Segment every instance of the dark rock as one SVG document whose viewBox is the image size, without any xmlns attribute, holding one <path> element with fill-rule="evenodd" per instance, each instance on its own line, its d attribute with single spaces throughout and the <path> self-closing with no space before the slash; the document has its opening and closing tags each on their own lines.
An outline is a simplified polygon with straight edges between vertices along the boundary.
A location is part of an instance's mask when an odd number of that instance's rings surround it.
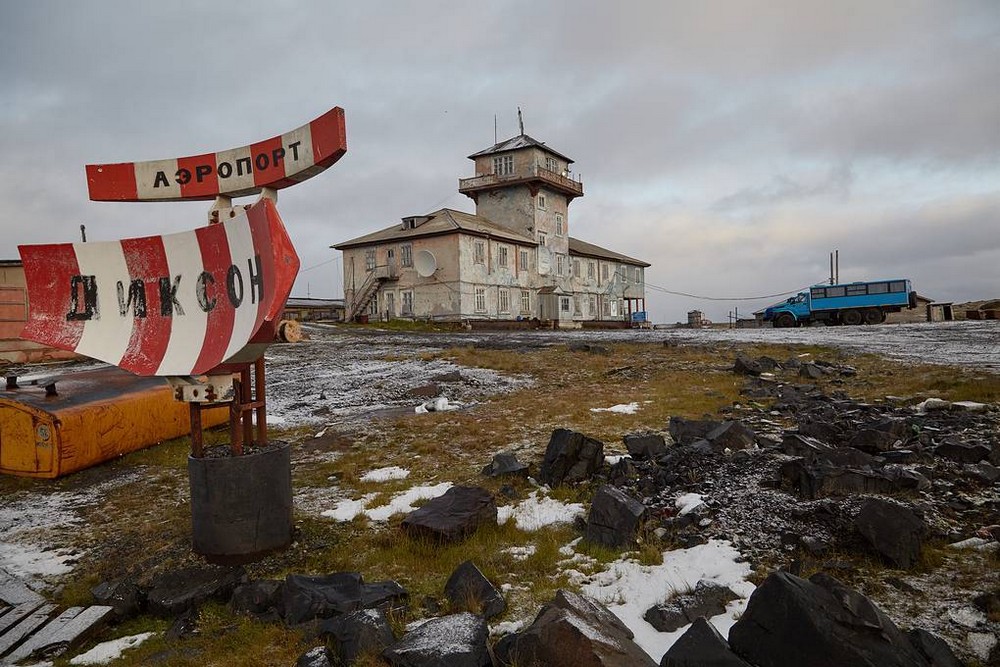
<svg viewBox="0 0 1000 667">
<path fill-rule="evenodd" d="M 606 355 L 610 354 L 610 350 L 608 347 L 579 341 L 573 341 L 568 344 L 569 351 L 576 352 L 584 352 L 594 354 Z"/>
<path fill-rule="evenodd" d="M 409 594 L 399 583 L 393 580 L 382 581 L 362 584 L 361 591 L 361 607 L 365 609 L 378 608 L 387 613 L 404 610 L 408 607 Z"/>
<path fill-rule="evenodd" d="M 335 640 L 337 664 L 346 665 L 353 664 L 358 657 L 364 654 L 378 655 L 395 641 L 393 632 L 385 613 L 378 609 L 364 609 L 321 621 L 318 631 L 320 636 L 329 637 Z"/>
<path fill-rule="evenodd" d="M 284 582 L 279 580 L 259 580 L 242 584 L 235 589 L 229 603 L 230 609 L 235 613 L 250 615 L 267 620 L 275 620 L 283 614 L 283 592 Z"/>
<path fill-rule="evenodd" d="M 738 421 L 726 421 L 707 433 L 704 437 L 718 450 L 726 449 L 735 450 L 747 449 L 753 447 L 756 439 L 754 432 Z"/>
<path fill-rule="evenodd" d="M 514 658 L 519 633 L 511 633 L 502 636 L 494 643 L 493 647 L 494 667 L 514 667 L 518 664 Z"/>
<path fill-rule="evenodd" d="M 476 531 L 482 524 L 497 524 L 497 507 L 490 492 L 480 487 L 454 486 L 441 496 L 430 500 L 426 504 L 410 513 L 402 521 L 402 528 L 412 534 L 423 535 L 446 541 L 453 541 L 461 539 Z"/>
<path fill-rule="evenodd" d="M 635 643 L 633 633 L 607 608 L 592 599 L 560 589 L 553 600 L 543 607 L 531 625 L 518 634 L 508 655 L 511 662 L 519 666 L 543 665 L 547 667 L 655 667 L 656 663 Z"/>
<path fill-rule="evenodd" d="M 190 638 L 198 633 L 197 620 L 198 622 L 198 612 L 196 607 L 190 607 L 176 616 L 171 625 L 165 633 L 165 638 L 172 641 Z"/>
<path fill-rule="evenodd" d="M 639 477 L 639 471 L 632 459 L 623 456 L 618 462 L 611 466 L 608 477 L 608 481 L 615 486 L 625 486 Z"/>
<path fill-rule="evenodd" d="M 921 629 L 912 629 L 907 633 L 907 637 L 916 650 L 926 659 L 930 667 L 964 667 L 964 663 L 957 658 L 944 640 L 931 633 Z"/>
<path fill-rule="evenodd" d="M 572 484 L 588 480 L 602 466 L 604 459 L 603 452 L 604 444 L 599 441 L 567 429 L 555 429 L 551 435 L 538 476 L 540 482 L 554 487 L 564 484 Z"/>
<path fill-rule="evenodd" d="M 678 638 L 662 658 L 659 667 L 753 667 L 733 653 L 725 639 L 705 618 L 696 618 L 688 630 Z"/>
<path fill-rule="evenodd" d="M 705 580 L 700 580 L 691 593 L 676 595 L 666 602 L 655 606 L 647 610 L 643 618 L 660 632 L 672 632 L 695 621 L 699 617 L 709 618 L 724 613 L 727 603 L 739 597 L 727 587 Z"/>
<path fill-rule="evenodd" d="M 445 586 L 445 593 L 454 609 L 464 609 L 483 616 L 488 619 L 503 613 L 506 609 L 506 604 L 502 595 L 476 566 L 472 561 L 465 561 L 451 574 Z"/>
<path fill-rule="evenodd" d="M 460 382 L 464 379 L 460 371 L 451 371 L 434 376 L 432 381 L 443 383 L 449 383 Z"/>
<path fill-rule="evenodd" d="M 854 521 L 855 528 L 875 552 L 897 567 L 909 569 L 919 561 L 924 536 L 927 531 L 926 523 L 908 507 L 879 498 L 868 498 L 864 503 Z"/>
<path fill-rule="evenodd" d="M 666 441 L 662 435 L 653 433 L 645 433 L 641 434 L 631 434 L 625 435 L 623 439 L 626 448 L 630 456 L 636 460 L 641 460 L 654 459 L 665 454 L 667 451 Z"/>
<path fill-rule="evenodd" d="M 746 610 L 729 632 L 729 642 L 733 651 L 752 664 L 770 667 L 926 667 L 928 663 L 886 615 L 864 596 L 820 572 L 805 580 L 784 572 L 770 574 L 751 596 Z"/>
<path fill-rule="evenodd" d="M 993 615 L 1000 614 L 1000 588 L 977 595 L 973 600 L 973 605 L 984 613 Z"/>
<path fill-rule="evenodd" d="M 407 396 L 418 398 L 432 398 L 438 396 L 441 392 L 440 387 L 434 382 L 432 382 L 427 384 L 411 388 L 407 392 Z"/>
<path fill-rule="evenodd" d="M 760 362 L 754 360 L 739 353 L 736 357 L 732 371 L 738 374 L 754 376 L 759 376 L 764 370 Z"/>
<path fill-rule="evenodd" d="M 816 380 L 824 378 L 829 373 L 826 369 L 815 363 L 808 362 L 801 364 L 798 375 L 807 379 Z"/>
<path fill-rule="evenodd" d="M 690 420 L 680 417 L 671 417 L 669 424 L 669 432 L 674 442 L 680 445 L 684 445 L 691 444 L 700 440 L 704 440 L 707 434 L 719 426 L 721 422 L 713 420 Z"/>
<path fill-rule="evenodd" d="M 590 542 L 610 547 L 630 546 L 635 543 L 639 528 L 646 511 L 645 506 L 615 487 L 604 484 L 595 494 L 588 517 L 585 539 Z"/>
<path fill-rule="evenodd" d="M 901 419 L 883 419 L 855 430 L 846 444 L 870 453 L 877 454 L 892 449 L 897 442 L 904 441 L 911 435 L 909 423 Z"/>
<path fill-rule="evenodd" d="M 784 369 L 789 370 L 795 370 L 801 367 L 802 363 L 797 357 L 790 357 L 781 364 Z"/>
<path fill-rule="evenodd" d="M 283 592 L 283 604 L 285 612 L 285 620 L 288 625 L 296 625 L 317 618 L 325 618 L 358 610 L 361 605 L 363 580 L 361 574 L 354 572 L 341 572 L 323 576 L 288 575 L 284 583 Z"/>
<path fill-rule="evenodd" d="M 519 461 L 515 453 L 511 452 L 503 452 L 495 455 L 490 463 L 482 469 L 482 475 L 492 477 L 507 476 L 513 476 L 528 477 L 529 466 Z"/>
<path fill-rule="evenodd" d="M 144 597 L 138 585 L 130 579 L 123 578 L 101 583 L 90 590 L 97 605 L 112 606 L 115 619 L 119 621 L 134 617 L 139 614 L 145 603 Z"/>
<path fill-rule="evenodd" d="M 772 372 L 780 368 L 780 365 L 778 361 L 766 355 L 762 355 L 755 360 L 764 372 Z"/>
<path fill-rule="evenodd" d="M 987 445 L 966 443 L 954 438 L 948 438 L 934 448 L 934 452 L 937 456 L 961 463 L 977 463 L 986 459 L 990 456 L 991 448 Z"/>
<path fill-rule="evenodd" d="M 804 458 L 808 463 L 824 462 L 839 466 L 865 467 L 871 465 L 874 461 L 874 457 L 866 453 L 851 447 L 841 448 L 835 448 L 815 438 L 793 433 L 785 433 L 782 438 L 781 450 L 786 454 Z"/>
<path fill-rule="evenodd" d="M 806 499 L 814 499 L 825 496 L 842 496 L 873 493 L 890 494 L 929 487 L 930 482 L 918 473 L 904 469 L 887 467 L 883 470 L 860 470 L 849 468 L 841 468 L 825 463 L 811 465 L 802 459 L 793 459 L 781 463 L 779 470 L 782 489 L 796 493 Z"/>
<path fill-rule="evenodd" d="M 164 617 L 172 617 L 212 599 L 226 602 L 245 574 L 243 568 L 207 567 L 189 567 L 163 572 L 154 578 L 147 593 L 148 609 L 150 613 Z"/>
<path fill-rule="evenodd" d="M 472 613 L 465 612 L 430 620 L 408 633 L 400 640 L 383 651 L 382 657 L 395 667 L 488 667 L 491 663 L 487 644 L 488 632 L 485 619 Z"/>
<path fill-rule="evenodd" d="M 296 662 L 295 667 L 333 667 L 328 650 L 325 646 L 317 646 L 307 651 L 300 656 Z"/>
<path fill-rule="evenodd" d="M 1000 480 L 1000 468 L 986 462 L 974 464 L 967 464 L 964 468 L 969 475 L 983 483 L 989 485 L 993 484 Z"/>
</svg>

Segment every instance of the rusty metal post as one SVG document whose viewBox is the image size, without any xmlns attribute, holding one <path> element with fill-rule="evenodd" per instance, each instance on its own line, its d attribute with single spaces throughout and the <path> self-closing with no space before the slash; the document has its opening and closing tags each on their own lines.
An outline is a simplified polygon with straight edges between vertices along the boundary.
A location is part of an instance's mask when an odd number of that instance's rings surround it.
<svg viewBox="0 0 1000 667">
<path fill-rule="evenodd" d="M 249 408 L 253 401 L 253 393 L 251 378 L 250 363 L 243 365 L 240 371 L 242 392 L 239 398 L 240 402 L 240 416 L 242 424 L 242 443 L 248 446 L 253 444 L 253 423 L 252 412 Z"/>
<path fill-rule="evenodd" d="M 196 458 L 204 457 L 203 432 L 201 416 L 201 410 L 199 404 L 193 402 L 189 403 L 190 417 L 191 442 L 192 456 Z"/>
<path fill-rule="evenodd" d="M 243 432 L 241 426 L 241 408 L 242 384 L 240 379 L 234 377 L 233 382 L 233 398 L 230 404 L 230 444 L 231 450 L 234 455 L 242 454 L 242 449 L 243 443 L 242 436 Z"/>
<path fill-rule="evenodd" d="M 257 431 L 258 437 L 257 446 L 267 446 L 268 440 L 266 410 L 265 368 L 263 355 L 254 362 L 255 374 L 255 402 L 259 405 L 256 409 Z"/>
</svg>

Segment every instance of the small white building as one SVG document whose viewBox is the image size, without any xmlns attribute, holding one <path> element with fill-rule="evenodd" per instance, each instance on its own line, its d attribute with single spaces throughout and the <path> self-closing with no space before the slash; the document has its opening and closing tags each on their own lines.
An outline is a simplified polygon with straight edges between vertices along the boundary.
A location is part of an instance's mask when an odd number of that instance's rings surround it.
<svg viewBox="0 0 1000 667">
<path fill-rule="evenodd" d="M 332 246 L 343 253 L 346 318 L 363 316 L 381 319 L 404 318 L 443 320 L 537 320 L 561 326 L 579 326 L 585 322 L 629 323 L 645 316 L 644 271 L 648 263 L 571 237 L 568 209 L 572 200 L 583 195 L 583 185 L 569 171 L 573 161 L 523 133 L 470 156 L 475 163 L 476 176 L 459 180 L 459 191 L 477 202 L 475 215 L 445 208 L 428 214 L 405 217 L 399 224 Z"/>
</svg>

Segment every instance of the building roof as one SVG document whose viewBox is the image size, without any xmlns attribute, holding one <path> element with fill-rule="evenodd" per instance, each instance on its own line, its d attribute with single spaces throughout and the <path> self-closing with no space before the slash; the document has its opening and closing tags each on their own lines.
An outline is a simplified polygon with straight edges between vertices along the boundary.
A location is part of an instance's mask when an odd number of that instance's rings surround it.
<svg viewBox="0 0 1000 667">
<path fill-rule="evenodd" d="M 445 208 L 421 217 L 429 219 L 414 228 L 404 228 L 399 224 L 331 246 L 333 248 L 340 250 L 356 247 L 459 232 L 480 236 L 489 236 L 527 245 L 536 245 L 536 240 L 517 233 L 495 223 L 484 217 Z"/>
<path fill-rule="evenodd" d="M 569 251 L 570 255 L 578 255 L 604 259 L 614 260 L 623 263 L 635 265 L 643 267 L 651 267 L 649 263 L 636 259 L 569 236 Z"/>
<path fill-rule="evenodd" d="M 0 267 L 18 267 L 22 266 L 22 260 L 18 259 L 0 259 Z"/>
<path fill-rule="evenodd" d="M 344 308 L 344 299 L 324 299 L 304 297 L 291 297 L 286 300 L 285 308 Z"/>
<path fill-rule="evenodd" d="M 473 154 L 467 157 L 474 160 L 477 157 L 531 147 L 539 147 L 552 154 L 563 159 L 572 165 L 573 160 L 545 145 L 546 144 L 524 134 L 522 134 L 496 144 Z"/>
</svg>

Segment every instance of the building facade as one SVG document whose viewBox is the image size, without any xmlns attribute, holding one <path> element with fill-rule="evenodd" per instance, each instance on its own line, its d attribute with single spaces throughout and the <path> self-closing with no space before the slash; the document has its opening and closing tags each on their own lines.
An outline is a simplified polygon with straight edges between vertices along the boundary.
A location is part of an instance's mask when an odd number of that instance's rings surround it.
<svg viewBox="0 0 1000 667">
<path fill-rule="evenodd" d="M 583 193 L 583 186 L 569 171 L 573 161 L 523 133 L 468 157 L 475 162 L 475 176 L 459 180 L 459 191 L 476 202 L 476 214 L 447 209 L 402 219 L 400 224 L 332 246 L 343 253 L 346 318 L 361 316 L 380 319 L 405 318 L 441 320 L 538 320 L 562 326 L 577 326 L 587 321 L 626 322 L 645 319 L 644 273 L 649 263 L 570 237 L 569 204 Z"/>
</svg>

